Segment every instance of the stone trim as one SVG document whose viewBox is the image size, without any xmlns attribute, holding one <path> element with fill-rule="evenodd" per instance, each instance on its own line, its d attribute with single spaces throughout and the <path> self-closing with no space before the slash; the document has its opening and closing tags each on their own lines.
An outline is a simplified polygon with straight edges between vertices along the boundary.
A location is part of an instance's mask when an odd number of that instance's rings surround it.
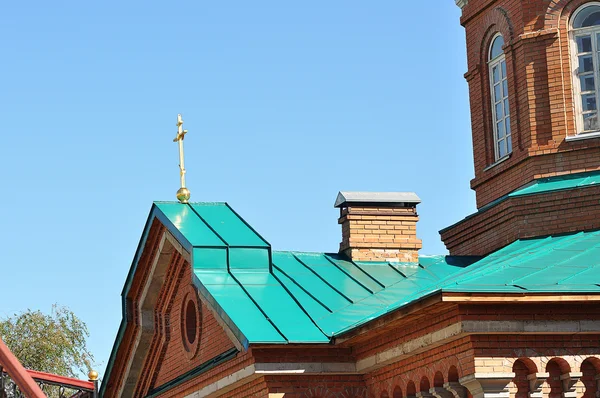
<svg viewBox="0 0 600 398">
<path fill-rule="evenodd" d="M 515 377 L 515 373 L 509 372 L 507 373 L 476 373 L 460 378 L 459 381 L 462 385 L 466 387 L 474 398 L 509 398 L 509 393 L 508 386 L 511 381 Z"/>
</svg>

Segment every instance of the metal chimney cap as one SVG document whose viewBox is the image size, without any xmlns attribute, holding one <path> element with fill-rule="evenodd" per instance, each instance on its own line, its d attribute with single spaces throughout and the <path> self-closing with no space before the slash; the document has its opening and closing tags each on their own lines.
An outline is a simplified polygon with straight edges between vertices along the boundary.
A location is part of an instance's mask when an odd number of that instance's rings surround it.
<svg viewBox="0 0 600 398">
<path fill-rule="evenodd" d="M 420 198 L 413 192 L 371 192 L 349 191 L 340 191 L 337 196 L 334 206 L 337 208 L 352 204 L 357 205 L 361 204 L 366 205 L 386 205 L 392 207 L 400 207 L 415 206 L 421 202 Z"/>
</svg>

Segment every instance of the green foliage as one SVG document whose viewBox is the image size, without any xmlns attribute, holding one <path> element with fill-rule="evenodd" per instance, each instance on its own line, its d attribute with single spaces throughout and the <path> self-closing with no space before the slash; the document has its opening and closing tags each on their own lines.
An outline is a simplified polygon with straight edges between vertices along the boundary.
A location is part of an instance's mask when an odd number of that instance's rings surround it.
<svg viewBox="0 0 600 398">
<path fill-rule="evenodd" d="M 47 315 L 39 311 L 28 311 L 0 320 L 0 334 L 3 340 L 16 357 L 21 361 L 22 365 L 26 368 L 65 376 L 79 377 L 89 371 L 94 358 L 87 348 L 86 341 L 89 333 L 86 325 L 67 308 L 53 304 L 51 314 Z"/>
</svg>

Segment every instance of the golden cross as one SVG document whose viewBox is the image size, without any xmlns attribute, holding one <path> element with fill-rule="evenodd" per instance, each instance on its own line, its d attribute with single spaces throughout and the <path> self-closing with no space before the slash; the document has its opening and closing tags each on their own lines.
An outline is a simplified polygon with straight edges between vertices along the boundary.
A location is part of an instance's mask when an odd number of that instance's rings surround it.
<svg viewBox="0 0 600 398">
<path fill-rule="evenodd" d="M 173 142 L 178 142 L 179 150 L 179 162 L 180 174 L 181 186 L 176 195 L 179 202 L 184 204 L 188 203 L 190 196 L 190 191 L 186 188 L 185 181 L 185 176 L 186 172 L 184 164 L 184 150 L 183 143 L 184 137 L 187 131 L 182 129 L 183 121 L 180 113 L 177 116 L 177 122 L 176 126 L 178 127 L 177 135 L 173 140 Z"/>
</svg>

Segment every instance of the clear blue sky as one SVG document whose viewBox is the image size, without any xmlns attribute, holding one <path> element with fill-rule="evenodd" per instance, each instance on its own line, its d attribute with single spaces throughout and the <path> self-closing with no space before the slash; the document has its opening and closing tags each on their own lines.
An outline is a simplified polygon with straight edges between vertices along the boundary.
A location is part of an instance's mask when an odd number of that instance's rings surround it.
<svg viewBox="0 0 600 398">
<path fill-rule="evenodd" d="M 0 8 L 0 50 L 2 54 L 0 89 L 0 151 L 2 227 L 0 234 L 3 275 L 0 316 L 29 308 L 49 311 L 53 302 L 68 306 L 88 324 L 91 334 L 89 342 L 103 373 L 121 317 L 120 293 L 153 200 L 173 200 L 178 186 L 178 154 L 173 140 L 177 113 L 182 113 L 189 133 L 185 140 L 188 183 L 194 201 L 227 201 L 277 249 L 336 252 L 341 236 L 333 203 L 338 190 L 416 191 L 422 200 L 418 233 L 424 244 L 423 254 L 446 253 L 437 231 L 475 210 L 474 196 L 468 185 L 473 173 L 467 85 L 462 76 L 466 70 L 464 32 L 459 23 L 460 11 L 453 0 L 412 1 L 251 1 L 128 2 L 114 1 L 4 2 Z"/>
</svg>

